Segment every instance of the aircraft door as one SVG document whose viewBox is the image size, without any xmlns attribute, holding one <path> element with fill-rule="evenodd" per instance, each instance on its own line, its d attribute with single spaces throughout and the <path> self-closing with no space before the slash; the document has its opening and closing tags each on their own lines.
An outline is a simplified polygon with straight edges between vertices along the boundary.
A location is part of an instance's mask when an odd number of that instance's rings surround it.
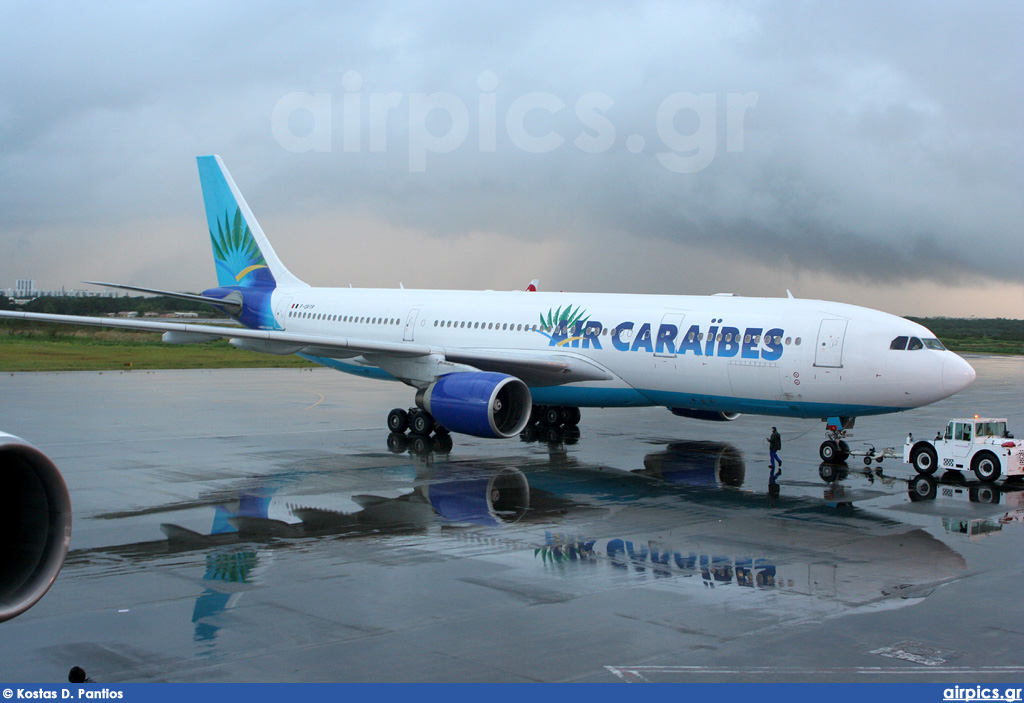
<svg viewBox="0 0 1024 703">
<path fill-rule="evenodd" d="M 659 329 L 653 331 L 654 357 L 673 358 L 677 357 L 676 350 L 684 332 L 683 321 L 686 315 L 681 312 L 666 312 L 663 316 Z M 670 334 L 673 326 L 676 330 L 675 334 Z"/>
<path fill-rule="evenodd" d="M 285 329 L 288 315 L 293 297 L 289 296 L 281 299 L 275 309 L 275 319 L 280 329 Z"/>
<path fill-rule="evenodd" d="M 824 319 L 821 323 L 818 335 L 814 366 L 819 367 L 842 368 L 842 355 L 845 332 L 848 324 L 848 320 L 836 319 Z"/>
<path fill-rule="evenodd" d="M 415 308 L 410 311 L 405 324 L 403 339 L 405 341 L 414 341 L 415 326 L 418 316 L 419 309 Z"/>
</svg>

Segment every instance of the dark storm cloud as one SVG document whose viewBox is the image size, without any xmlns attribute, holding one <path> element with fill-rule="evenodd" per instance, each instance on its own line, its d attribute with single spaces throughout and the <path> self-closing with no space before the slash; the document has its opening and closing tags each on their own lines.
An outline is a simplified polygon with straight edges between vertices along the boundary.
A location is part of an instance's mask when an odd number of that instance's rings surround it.
<svg viewBox="0 0 1024 703">
<path fill-rule="evenodd" d="M 259 216 L 283 218 L 352 207 L 438 239 L 489 230 L 530 243 L 569 237 L 592 251 L 625 234 L 727 251 L 737 259 L 857 280 L 1019 280 L 1019 268 L 1005 252 L 1017 249 L 1022 218 L 1022 6 L 1011 3 L 559 3 L 201 4 L 5 5 L 0 13 L 0 238 L 8 258 L 33 246 L 52 251 L 61 243 L 46 240 L 76 223 L 119 231 L 138 218 L 171 217 L 199 208 L 193 156 L 220 152 Z M 280 108 L 294 94 L 318 97 L 329 111 Z M 317 127 L 330 139 L 327 150 L 305 149 Z M 515 106 L 531 108 L 516 121 Z"/>
</svg>

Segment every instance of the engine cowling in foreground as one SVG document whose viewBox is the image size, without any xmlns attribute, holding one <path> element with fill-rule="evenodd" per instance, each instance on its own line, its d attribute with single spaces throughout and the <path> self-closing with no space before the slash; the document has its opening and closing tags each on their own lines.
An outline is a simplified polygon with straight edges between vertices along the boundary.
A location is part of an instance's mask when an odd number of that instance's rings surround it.
<svg viewBox="0 0 1024 703">
<path fill-rule="evenodd" d="M 55 465 L 37 449 L 20 438 L 0 432 L 0 482 L 3 486 L 0 496 L 0 622 L 16 617 L 37 603 L 53 584 L 61 568 L 69 546 L 71 531 L 71 504 L 66 485 Z"/>
<path fill-rule="evenodd" d="M 532 399 L 528 387 L 519 379 L 509 375 L 491 372 L 459 372 L 443 376 L 426 388 L 417 393 L 416 404 L 428 411 L 438 423 L 453 432 L 488 438 L 509 438 L 518 435 L 528 423 L 532 407 Z"/>
</svg>

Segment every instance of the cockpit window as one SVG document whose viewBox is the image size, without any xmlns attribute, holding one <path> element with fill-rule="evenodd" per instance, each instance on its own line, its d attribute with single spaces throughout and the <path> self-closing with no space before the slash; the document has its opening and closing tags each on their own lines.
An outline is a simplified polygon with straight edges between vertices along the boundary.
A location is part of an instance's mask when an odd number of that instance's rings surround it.
<svg viewBox="0 0 1024 703">
<path fill-rule="evenodd" d="M 891 341 L 890 346 L 890 350 L 917 350 L 925 348 L 931 350 L 943 351 L 945 348 L 939 340 L 935 338 L 923 338 L 904 336 L 898 336 Z"/>
</svg>

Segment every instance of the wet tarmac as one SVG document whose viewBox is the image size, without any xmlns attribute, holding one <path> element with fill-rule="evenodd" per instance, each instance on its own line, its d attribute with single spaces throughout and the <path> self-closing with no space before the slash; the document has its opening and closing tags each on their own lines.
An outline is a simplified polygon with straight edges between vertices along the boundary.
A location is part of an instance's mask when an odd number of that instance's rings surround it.
<svg viewBox="0 0 1024 703">
<path fill-rule="evenodd" d="M 914 471 L 895 458 L 866 465 L 856 456 L 840 471 L 821 470 L 817 449 L 825 435 L 820 422 L 745 416 L 730 424 L 678 419 L 663 409 L 585 410 L 578 435 L 553 432 L 504 441 L 453 436 L 454 447 L 390 437 L 383 426 L 388 409 L 410 404 L 408 389 L 319 369 L 11 374 L 0 378 L 4 401 L 0 429 L 32 441 L 55 461 L 68 483 L 75 515 L 71 550 L 56 585 L 30 612 L 0 626 L 0 677 L 5 681 L 63 682 L 71 665 L 81 665 L 95 681 L 855 681 L 1012 682 L 1024 679 L 1024 621 L 1020 599 L 1024 546 L 1024 485 L 985 489 L 972 480 L 944 480 L 934 500 L 911 500 L 906 483 Z M 899 415 L 858 419 L 850 446 L 901 449 L 908 432 L 929 437 L 953 416 L 1002 416 L 1024 438 L 1024 358 L 971 357 L 979 378 L 969 390 L 935 405 Z M 773 424 L 783 433 L 783 473 L 770 485 L 766 438 Z"/>
</svg>

